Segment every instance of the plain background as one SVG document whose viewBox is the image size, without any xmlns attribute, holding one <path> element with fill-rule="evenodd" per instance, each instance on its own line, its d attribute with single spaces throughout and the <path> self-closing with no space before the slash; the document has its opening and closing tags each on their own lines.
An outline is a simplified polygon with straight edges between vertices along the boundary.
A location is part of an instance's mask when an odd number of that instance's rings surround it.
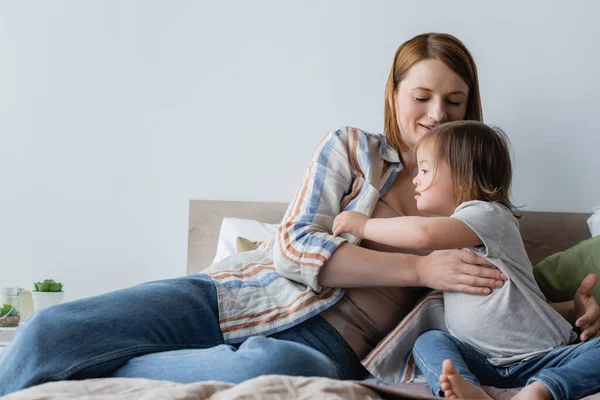
<svg viewBox="0 0 600 400">
<path fill-rule="evenodd" d="M 512 140 L 515 162 L 514 201 L 528 210 L 587 212 L 600 203 L 600 142 L 597 122 L 600 110 L 598 1 L 506 1 L 499 3 L 472 1 L 360 1 L 356 0 L 248 1 L 10 1 L 0 1 L 0 286 L 32 287 L 33 281 L 52 277 L 65 283 L 67 301 L 151 280 L 185 275 L 189 201 L 195 199 L 290 201 L 301 181 L 314 147 L 326 132 L 347 124 L 374 132 L 382 132 L 384 88 L 395 50 L 402 42 L 420 33 L 432 31 L 454 33 L 470 48 L 479 68 L 485 122 L 503 127 Z"/>
</svg>

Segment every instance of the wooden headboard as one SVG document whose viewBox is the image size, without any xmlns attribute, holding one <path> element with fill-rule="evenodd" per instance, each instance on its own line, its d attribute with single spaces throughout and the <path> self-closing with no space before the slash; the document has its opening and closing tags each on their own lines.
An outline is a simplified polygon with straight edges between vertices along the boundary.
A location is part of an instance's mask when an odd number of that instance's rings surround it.
<svg viewBox="0 0 600 400">
<path fill-rule="evenodd" d="M 252 219 L 269 223 L 280 223 L 288 203 L 249 202 L 202 200 L 190 200 L 188 248 L 187 267 L 187 274 L 197 273 L 209 266 L 214 258 L 216 251 L 221 222 L 224 217 L 230 217 Z M 591 236 L 586 221 L 590 214 L 572 213 L 530 212 L 523 212 L 523 216 L 520 220 L 521 231 L 529 257 L 534 265 L 547 256 L 570 247 Z"/>
<path fill-rule="evenodd" d="M 251 202 L 200 200 L 190 200 L 187 270 L 188 274 L 200 272 L 211 264 L 215 256 L 221 223 L 224 217 L 252 219 L 268 223 L 280 223 L 287 208 L 287 203 Z"/>
</svg>

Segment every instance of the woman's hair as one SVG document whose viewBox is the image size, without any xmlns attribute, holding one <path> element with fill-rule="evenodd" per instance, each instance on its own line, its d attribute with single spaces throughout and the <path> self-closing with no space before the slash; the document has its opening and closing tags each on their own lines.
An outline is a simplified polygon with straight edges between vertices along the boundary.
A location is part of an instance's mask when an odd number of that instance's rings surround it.
<svg viewBox="0 0 600 400">
<path fill-rule="evenodd" d="M 454 192 L 454 202 L 456 206 L 464 202 L 472 200 L 479 200 L 499 203 L 507 207 L 518 218 L 517 208 L 509 201 L 512 176 L 512 169 L 509 148 L 509 139 L 501 129 L 475 121 L 455 121 L 442 124 L 434 128 L 420 139 L 416 146 L 415 151 L 425 144 L 432 145 L 435 161 L 434 180 L 439 161 L 446 162 L 450 170 Z"/>
<path fill-rule="evenodd" d="M 465 120 L 471 120 L 482 121 L 483 119 L 476 65 L 469 51 L 460 40 L 450 34 L 432 33 L 425 33 L 417 36 L 404 43 L 397 50 L 386 86 L 385 93 L 384 122 L 384 132 L 388 143 L 398 151 L 401 147 L 401 136 L 396 113 L 395 98 L 394 94 L 399 84 L 405 77 L 409 69 L 416 63 L 426 59 L 439 59 L 462 78 L 469 87 L 469 92 Z"/>
</svg>

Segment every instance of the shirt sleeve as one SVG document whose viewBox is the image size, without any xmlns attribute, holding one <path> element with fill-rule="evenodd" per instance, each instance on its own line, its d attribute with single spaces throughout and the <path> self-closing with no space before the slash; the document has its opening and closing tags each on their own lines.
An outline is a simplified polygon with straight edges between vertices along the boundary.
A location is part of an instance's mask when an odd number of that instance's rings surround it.
<svg viewBox="0 0 600 400">
<path fill-rule="evenodd" d="M 307 285 L 317 292 L 324 290 L 317 282 L 320 269 L 342 243 L 349 240 L 341 237 L 334 237 L 330 232 L 335 216 L 340 213 L 342 198 L 352 187 L 355 174 L 352 169 L 357 152 L 352 150 L 352 146 L 348 146 L 348 129 L 339 129 L 326 135 L 316 149 L 300 188 L 287 210 L 273 241 L 273 260 L 276 271 L 287 278 Z"/>
<path fill-rule="evenodd" d="M 508 209 L 500 204 L 482 201 L 470 201 L 462 204 L 456 209 L 452 217 L 461 220 L 475 232 L 481 240 L 483 244 L 482 255 L 488 257 L 498 257 L 502 255 L 502 244 L 509 220 L 514 218 Z"/>
</svg>

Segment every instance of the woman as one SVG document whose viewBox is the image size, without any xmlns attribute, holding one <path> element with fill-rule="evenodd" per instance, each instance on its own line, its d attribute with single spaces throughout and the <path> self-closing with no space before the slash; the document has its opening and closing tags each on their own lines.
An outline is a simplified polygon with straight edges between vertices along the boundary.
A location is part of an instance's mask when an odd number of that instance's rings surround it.
<svg viewBox="0 0 600 400">
<path fill-rule="evenodd" d="M 450 35 L 424 34 L 407 41 L 398 49 L 386 88 L 385 138 L 347 127 L 328 134 L 317 148 L 302 185 L 288 209 L 276 237 L 256 251 L 237 255 L 210 267 L 205 274 L 149 283 L 51 308 L 34 315 L 0 357 L 0 395 L 48 381 L 106 376 L 140 377 L 187 382 L 212 379 L 237 382 L 264 374 L 310 375 L 359 380 L 366 372 L 360 361 L 394 328 L 413 306 L 419 291 L 414 286 L 485 295 L 502 284 L 504 277 L 478 256 L 458 250 L 437 251 L 427 255 L 412 254 L 363 242 L 359 248 L 355 237 L 335 238 L 330 234 L 334 217 L 342 210 L 352 210 L 375 216 L 421 215 L 416 208 L 412 180 L 412 149 L 419 137 L 441 122 L 465 119 L 482 120 L 477 74 L 472 57 L 462 43 Z M 587 336 L 597 335 L 600 310 L 584 290 L 581 303 L 594 323 L 589 325 Z M 21 368 L 8 368 L 18 362 Z M 566 304 L 565 313 L 574 308 Z"/>
</svg>

